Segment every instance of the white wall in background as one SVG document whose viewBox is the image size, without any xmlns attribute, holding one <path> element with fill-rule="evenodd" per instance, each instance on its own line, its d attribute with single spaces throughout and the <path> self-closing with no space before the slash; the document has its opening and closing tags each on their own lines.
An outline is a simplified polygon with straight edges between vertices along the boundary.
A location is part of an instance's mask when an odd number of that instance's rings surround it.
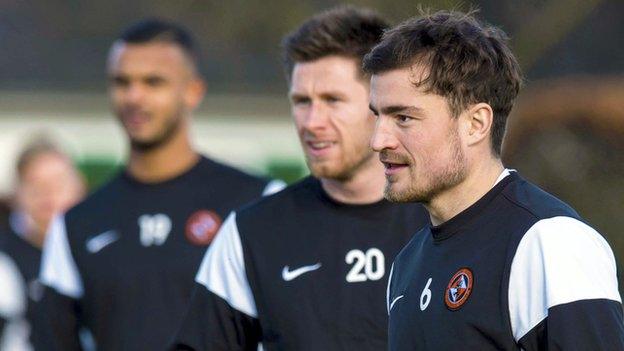
<svg viewBox="0 0 624 351">
<path fill-rule="evenodd" d="M 3 116 L 0 110 L 0 195 L 6 195 L 11 191 L 13 184 L 15 159 L 23 144 L 41 132 L 49 134 L 59 142 L 78 159 L 89 157 L 102 157 L 121 161 L 125 158 L 126 146 L 122 130 L 110 114 L 79 113 L 47 114 L 17 113 L 13 112 L 8 116 Z M 302 155 L 293 125 L 288 119 L 272 119 L 229 116 L 197 116 L 193 126 L 193 140 L 198 149 L 216 159 L 251 170 L 262 170 L 269 160 L 292 160 L 303 163 Z"/>
</svg>

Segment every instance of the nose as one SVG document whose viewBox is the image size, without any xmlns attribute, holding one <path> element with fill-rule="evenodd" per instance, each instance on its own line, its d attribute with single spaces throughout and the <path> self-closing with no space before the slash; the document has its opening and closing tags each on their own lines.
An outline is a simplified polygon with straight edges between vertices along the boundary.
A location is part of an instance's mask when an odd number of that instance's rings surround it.
<svg viewBox="0 0 624 351">
<path fill-rule="evenodd" d="M 125 92 L 125 97 L 127 102 L 132 103 L 139 103 L 143 100 L 145 93 L 145 89 L 140 85 L 142 84 L 132 83 L 127 88 Z"/>
<path fill-rule="evenodd" d="M 391 127 L 388 118 L 384 118 L 383 116 L 378 116 L 376 122 L 374 131 L 370 142 L 370 146 L 374 151 L 379 152 L 386 149 L 395 149 L 398 147 L 398 143 L 397 138 L 393 135 Z"/>
<path fill-rule="evenodd" d="M 304 117 L 303 125 L 305 129 L 310 130 L 316 130 L 323 129 L 327 126 L 328 113 L 327 109 L 320 103 L 316 102 L 312 102 L 307 112 Z"/>
</svg>

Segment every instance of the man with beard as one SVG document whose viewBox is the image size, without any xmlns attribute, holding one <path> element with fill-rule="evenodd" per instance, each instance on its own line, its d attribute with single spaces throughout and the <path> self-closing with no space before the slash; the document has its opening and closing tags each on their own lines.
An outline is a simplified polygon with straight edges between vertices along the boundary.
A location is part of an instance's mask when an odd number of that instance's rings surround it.
<svg viewBox="0 0 624 351">
<path fill-rule="evenodd" d="M 196 278 L 197 286 L 187 315 L 176 338 L 176 350 L 257 350 L 259 342 L 267 350 L 382 350 L 386 348 L 387 317 L 383 301 L 390 262 L 409 237 L 429 221 L 420 205 L 395 205 L 383 200 L 383 167 L 368 145 L 375 122 L 368 108 L 369 78 L 360 70 L 362 57 L 378 41 L 387 25 L 378 15 L 370 11 L 347 7 L 322 13 L 309 19 L 283 40 L 285 63 L 294 122 L 312 175 L 278 193 L 231 214 L 204 259 Z"/>
<path fill-rule="evenodd" d="M 130 154 L 126 169 L 111 181 L 65 214 L 53 221 L 46 239 L 40 280 L 47 286 L 43 300 L 45 311 L 50 317 L 41 349 L 50 350 L 79 350 L 78 329 L 84 327 L 90 331 L 98 350 L 162 350 L 179 324 L 191 295 L 193 273 L 226 214 L 268 190 L 267 182 L 203 157 L 192 148 L 190 139 L 191 113 L 199 105 L 204 93 L 204 84 L 198 72 L 197 50 L 189 33 L 178 25 L 158 20 L 147 20 L 129 27 L 111 47 L 108 62 L 109 90 L 113 108 L 130 141 Z"/>
<path fill-rule="evenodd" d="M 371 144 L 385 166 L 387 199 L 399 202 L 422 202 L 429 212 L 432 225 L 419 231 L 394 261 L 388 289 L 389 350 L 548 350 L 624 350 L 624 333 L 621 299 L 617 289 L 615 260 L 608 244 L 597 232 L 584 222 L 572 208 L 525 180 L 516 172 L 503 167 L 500 155 L 506 120 L 521 85 L 521 73 L 518 63 L 507 45 L 505 34 L 497 28 L 481 23 L 471 15 L 454 12 L 440 12 L 409 20 L 386 33 L 383 40 L 364 58 L 364 70 L 371 75 L 371 108 L 377 116 L 376 128 Z"/>
</svg>

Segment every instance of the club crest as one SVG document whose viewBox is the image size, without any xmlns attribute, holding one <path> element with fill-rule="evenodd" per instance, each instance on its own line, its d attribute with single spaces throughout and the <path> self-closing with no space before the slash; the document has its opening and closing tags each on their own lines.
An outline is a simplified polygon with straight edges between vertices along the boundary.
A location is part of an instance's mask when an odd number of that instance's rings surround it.
<svg viewBox="0 0 624 351">
<path fill-rule="evenodd" d="M 210 244 L 220 227 L 222 222 L 220 217 L 215 212 L 207 210 L 199 210 L 191 215 L 187 221 L 185 231 L 187 239 L 193 244 L 203 246 Z"/>
<path fill-rule="evenodd" d="M 454 274 L 446 288 L 445 295 L 445 305 L 451 310 L 457 310 L 463 306 L 471 294 L 474 282 L 473 275 L 470 269 L 466 268 L 463 268 Z"/>
</svg>

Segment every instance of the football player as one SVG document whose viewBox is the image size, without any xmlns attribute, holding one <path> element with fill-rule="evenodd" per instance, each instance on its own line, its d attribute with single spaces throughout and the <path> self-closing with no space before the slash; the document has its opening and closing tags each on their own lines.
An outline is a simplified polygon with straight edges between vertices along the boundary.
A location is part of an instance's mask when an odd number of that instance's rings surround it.
<svg viewBox="0 0 624 351">
<path fill-rule="evenodd" d="M 624 332 L 621 300 L 617 287 L 615 259 L 607 242 L 569 206 L 524 179 L 518 173 L 503 166 L 500 156 L 506 121 L 521 84 L 520 68 L 501 30 L 477 20 L 473 15 L 456 12 L 438 12 L 409 20 L 387 32 L 382 41 L 364 58 L 364 68 L 371 76 L 371 108 L 378 117 L 372 143 L 385 167 L 386 180 L 385 197 L 394 202 L 422 202 L 429 212 L 432 224 L 419 231 L 395 259 L 388 289 L 389 350 L 624 350 Z"/>
</svg>

